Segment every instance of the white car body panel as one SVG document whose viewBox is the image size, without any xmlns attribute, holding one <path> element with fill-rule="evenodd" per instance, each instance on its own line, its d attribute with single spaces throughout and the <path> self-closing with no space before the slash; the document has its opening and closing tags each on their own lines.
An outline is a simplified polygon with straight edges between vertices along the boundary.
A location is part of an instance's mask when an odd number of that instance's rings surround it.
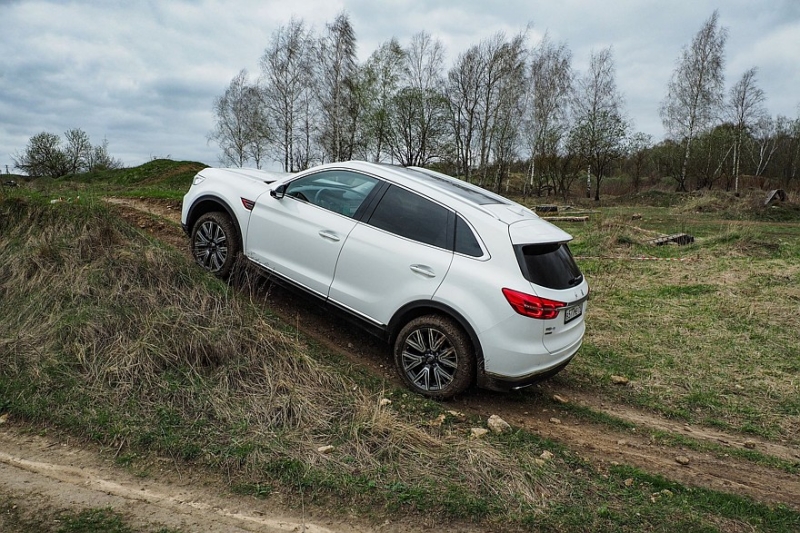
<svg viewBox="0 0 800 533">
<path fill-rule="evenodd" d="M 278 200 L 265 193 L 258 198 L 252 211 L 245 241 L 245 256 L 265 267 L 324 297 L 328 295 L 328 291 L 332 283 L 338 257 L 348 235 L 356 224 L 353 219 L 338 215 L 315 205 L 290 197 Z"/>
<path fill-rule="evenodd" d="M 395 311 L 407 303 L 422 300 L 430 300 L 446 276 L 454 253 L 397 236 L 366 224 L 358 224 L 351 233 L 341 253 L 330 294 L 331 300 L 359 313 L 379 325 L 387 326 Z"/>
<path fill-rule="evenodd" d="M 349 311 L 374 326 L 388 328 L 402 306 L 430 304 L 432 309 L 446 310 L 469 330 L 481 358 L 480 371 L 485 372 L 483 384 L 508 382 L 511 386 L 526 386 L 531 378 L 566 364 L 580 347 L 585 331 L 585 318 L 589 289 L 585 278 L 569 289 L 551 289 L 526 280 L 520 269 L 514 245 L 565 243 L 573 238 L 529 209 L 467 183 L 457 182 L 456 188 L 496 199 L 496 203 L 477 203 L 433 182 L 412 177 L 401 169 L 361 162 L 332 163 L 296 174 L 243 169 L 205 169 L 199 173 L 183 202 L 182 221 L 188 233 L 194 206 L 215 202 L 231 215 L 239 229 L 245 257 L 327 301 Z M 483 250 L 479 258 L 410 240 L 366 223 L 289 196 L 275 198 L 269 193 L 297 178 L 332 169 L 365 174 L 397 185 L 442 205 L 467 222 Z M 550 320 L 534 319 L 518 314 L 502 294 L 504 288 L 582 308 L 581 316 L 565 323 L 563 308 Z M 454 178 L 424 170 L 437 179 L 452 182 Z"/>
</svg>

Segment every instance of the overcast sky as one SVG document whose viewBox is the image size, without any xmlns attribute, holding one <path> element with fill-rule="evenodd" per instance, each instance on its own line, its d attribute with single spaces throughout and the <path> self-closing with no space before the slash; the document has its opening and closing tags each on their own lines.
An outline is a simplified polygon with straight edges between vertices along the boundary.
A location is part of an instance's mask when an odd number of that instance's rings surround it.
<svg viewBox="0 0 800 533">
<path fill-rule="evenodd" d="M 205 140 L 213 125 L 212 104 L 243 67 L 255 78 L 259 60 L 274 30 L 296 16 L 319 32 L 343 10 L 349 14 L 357 36 L 359 59 L 363 61 L 383 42 L 394 36 L 405 46 L 413 34 L 424 30 L 445 44 L 447 65 L 462 51 L 501 30 L 510 36 L 530 25 L 530 45 L 537 44 L 546 31 L 555 42 L 565 42 L 573 54 L 573 68 L 584 72 L 591 52 L 612 45 L 618 85 L 634 128 L 661 140 L 665 134 L 657 111 L 680 53 L 716 8 L 729 33 L 726 49 L 726 74 L 728 88 L 750 67 L 758 67 L 757 83 L 766 93 L 766 106 L 771 114 L 797 117 L 800 100 L 800 0 L 558 0 L 462 1 L 418 0 L 76 0 L 72 1 L 0 0 L 0 172 L 12 164 L 12 155 L 23 150 L 31 136 L 43 131 L 62 135 L 67 129 L 82 128 L 96 145 L 108 139 L 110 154 L 132 167 L 160 156 L 218 165 L 218 148 Z"/>
</svg>

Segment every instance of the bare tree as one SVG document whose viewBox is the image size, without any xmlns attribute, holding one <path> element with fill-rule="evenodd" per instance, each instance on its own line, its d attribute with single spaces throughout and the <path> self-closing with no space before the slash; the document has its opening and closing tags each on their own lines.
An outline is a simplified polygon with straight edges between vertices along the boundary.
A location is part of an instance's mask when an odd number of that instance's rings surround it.
<svg viewBox="0 0 800 533">
<path fill-rule="evenodd" d="M 573 75 L 571 65 L 571 52 L 564 43 L 556 45 L 546 35 L 539 45 L 534 49 L 530 65 L 529 84 L 524 124 L 525 135 L 530 152 L 529 179 L 527 186 L 536 187 L 537 194 L 541 194 L 545 181 L 543 177 L 546 171 L 552 178 L 557 175 L 559 153 L 563 145 L 563 141 L 569 128 L 569 113 L 570 103 L 573 93 Z M 556 188 L 558 182 L 552 181 L 550 185 Z"/>
<path fill-rule="evenodd" d="M 93 147 L 89 161 L 88 169 L 89 171 L 100 170 L 109 170 L 118 169 L 123 167 L 122 161 L 111 156 L 108 148 L 109 142 L 105 137 L 101 144 Z"/>
<path fill-rule="evenodd" d="M 58 135 L 47 132 L 42 132 L 31 137 L 24 151 L 12 157 L 15 167 L 30 176 L 58 178 L 67 174 L 69 169 L 65 155 L 61 148 L 61 140 Z"/>
<path fill-rule="evenodd" d="M 576 151 L 584 162 L 588 164 L 596 180 L 594 200 L 599 200 L 601 181 L 611 169 L 611 164 L 622 156 L 624 147 L 623 143 L 629 126 L 622 113 L 623 99 L 616 87 L 615 71 L 611 49 L 607 48 L 597 53 L 592 52 L 589 71 L 578 79 L 573 106 L 573 111 L 575 123 L 571 135 L 571 141 Z"/>
<path fill-rule="evenodd" d="M 359 136 L 357 147 L 362 158 L 380 162 L 386 154 L 389 135 L 391 102 L 399 90 L 402 70 L 406 59 L 405 52 L 396 39 L 393 38 L 380 46 L 370 57 L 362 69 L 359 84 L 359 104 L 362 109 L 358 132 Z"/>
<path fill-rule="evenodd" d="M 326 34 L 320 41 L 318 49 L 318 61 L 317 84 L 321 113 L 321 121 L 319 133 L 321 146 L 328 161 L 339 161 L 348 160 L 352 157 L 358 108 L 355 92 L 357 71 L 356 50 L 356 36 L 347 14 L 343 12 L 338 15 L 333 23 L 328 24 Z"/>
<path fill-rule="evenodd" d="M 753 149 L 751 153 L 751 157 L 755 166 L 754 171 L 755 176 L 762 176 L 778 148 L 778 131 L 776 122 L 771 116 L 764 114 L 753 126 Z"/>
<path fill-rule="evenodd" d="M 765 99 L 764 91 L 756 85 L 756 77 L 757 68 L 753 67 L 745 72 L 737 83 L 730 89 L 729 98 L 729 112 L 733 121 L 734 133 L 733 156 L 733 172 L 735 183 L 734 189 L 738 194 L 739 186 L 740 163 L 742 147 L 745 135 L 747 135 L 754 124 L 763 118 L 766 112 L 762 105 Z"/>
<path fill-rule="evenodd" d="M 788 188 L 791 183 L 798 179 L 798 168 L 800 168 L 800 117 L 792 119 L 788 117 L 778 115 L 776 122 L 776 128 L 779 141 L 774 163 L 780 175 L 785 188 Z"/>
<path fill-rule="evenodd" d="M 248 151 L 252 136 L 251 130 L 253 126 L 252 109 L 252 92 L 249 84 L 247 71 L 243 68 L 231 81 L 229 86 L 223 95 L 216 98 L 214 102 L 215 127 L 208 135 L 209 140 L 217 143 L 222 151 L 220 158 L 220 164 L 242 167 L 249 158 Z"/>
<path fill-rule="evenodd" d="M 392 131 L 389 143 L 393 157 L 404 165 L 424 165 L 442 156 L 443 143 L 447 130 L 447 101 L 443 91 L 444 84 L 442 75 L 444 50 L 440 41 L 434 39 L 424 31 L 412 36 L 411 44 L 406 51 L 404 71 L 407 82 L 393 98 L 391 115 Z"/>
<path fill-rule="evenodd" d="M 508 40 L 501 31 L 460 55 L 448 74 L 447 90 L 458 171 L 469 181 L 474 167 L 480 169 L 482 182 L 486 180 L 490 164 L 495 163 L 495 187 L 499 188 L 516 149 L 523 103 L 526 53 L 525 34 L 520 34 Z"/>
<path fill-rule="evenodd" d="M 653 139 L 651 135 L 641 132 L 637 132 L 629 137 L 627 141 L 626 150 L 631 171 L 631 181 L 635 191 L 638 192 L 640 187 L 642 174 L 651 156 L 650 150 L 653 145 Z"/>
<path fill-rule="evenodd" d="M 690 47 L 684 49 L 669 83 L 667 97 L 662 103 L 660 112 L 663 124 L 671 136 L 684 144 L 684 151 L 680 174 L 677 178 L 679 191 L 686 191 L 686 172 L 693 140 L 697 134 L 710 126 L 715 119 L 723 98 L 724 76 L 724 47 L 727 37 L 727 29 L 718 25 L 718 13 L 716 9 L 694 38 Z"/>
<path fill-rule="evenodd" d="M 313 71 L 315 46 L 313 36 L 301 20 L 292 19 L 288 25 L 279 27 L 272 35 L 270 43 L 260 60 L 262 93 L 267 119 L 275 134 L 273 144 L 276 148 L 275 158 L 282 164 L 284 171 L 296 171 L 307 167 L 312 159 L 312 139 L 315 120 L 314 115 L 316 108 L 313 102 Z"/>
<path fill-rule="evenodd" d="M 730 178 L 733 174 L 731 162 L 735 135 L 732 124 L 725 123 L 701 134 L 696 137 L 688 165 L 688 174 L 692 174 L 691 184 L 696 191 L 705 188 L 710 189 L 725 176 L 730 177 L 726 182 L 726 189 L 730 189 L 732 185 Z"/>
<path fill-rule="evenodd" d="M 491 155 L 490 151 L 494 143 L 494 137 L 497 132 L 496 123 L 500 109 L 505 100 L 512 99 L 507 95 L 501 94 L 502 88 L 510 86 L 504 83 L 515 67 L 519 70 L 522 63 L 519 59 L 523 52 L 524 47 L 523 36 L 519 35 L 511 42 L 506 42 L 505 35 L 500 31 L 483 42 L 478 46 L 485 65 L 482 82 L 480 86 L 478 111 L 479 117 L 477 127 L 479 155 L 478 165 L 481 170 L 481 184 L 485 181 L 488 170 Z"/>
<path fill-rule="evenodd" d="M 89 162 L 92 152 L 92 147 L 89 136 L 85 131 L 79 128 L 75 128 L 69 130 L 64 133 L 65 143 L 63 150 L 67 170 L 67 174 L 72 175 L 88 170 Z"/>
<path fill-rule="evenodd" d="M 12 156 L 15 168 L 19 169 L 31 176 L 38 176 L 56 178 L 73 175 L 93 170 L 101 170 L 121 167 L 122 163 L 108 155 L 108 142 L 105 138 L 102 145 L 93 147 L 87 133 L 81 129 L 75 128 L 64 133 L 66 142 L 62 144 L 61 138 L 55 134 L 44 132 L 32 136 L 23 152 Z"/>
<path fill-rule="evenodd" d="M 500 74 L 496 92 L 496 104 L 492 107 L 493 117 L 491 123 L 491 148 L 495 173 L 495 191 L 500 192 L 503 181 L 507 184 L 512 161 L 517 158 L 524 105 L 527 52 L 524 35 L 520 34 L 503 45 L 493 59 L 500 63 Z"/>
<path fill-rule="evenodd" d="M 475 166 L 474 145 L 478 120 L 478 109 L 486 64 L 482 59 L 480 49 L 477 45 L 471 47 L 459 56 L 448 74 L 447 93 L 455 145 L 458 171 L 466 181 L 470 181 L 471 169 Z"/>
</svg>

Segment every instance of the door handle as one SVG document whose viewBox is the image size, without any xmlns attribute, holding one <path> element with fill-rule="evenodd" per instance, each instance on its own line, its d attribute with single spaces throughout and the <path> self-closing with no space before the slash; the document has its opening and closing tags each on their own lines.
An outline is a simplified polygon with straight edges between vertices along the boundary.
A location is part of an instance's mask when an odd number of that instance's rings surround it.
<svg viewBox="0 0 800 533">
<path fill-rule="evenodd" d="M 319 230 L 319 235 L 323 238 L 331 241 L 336 242 L 340 241 L 340 238 L 337 233 L 334 232 L 329 230 L 321 230 L 320 232 Z"/>
<path fill-rule="evenodd" d="M 436 275 L 432 268 L 426 265 L 417 264 L 413 264 L 409 266 L 411 270 L 416 273 L 429 278 L 434 278 Z"/>
</svg>

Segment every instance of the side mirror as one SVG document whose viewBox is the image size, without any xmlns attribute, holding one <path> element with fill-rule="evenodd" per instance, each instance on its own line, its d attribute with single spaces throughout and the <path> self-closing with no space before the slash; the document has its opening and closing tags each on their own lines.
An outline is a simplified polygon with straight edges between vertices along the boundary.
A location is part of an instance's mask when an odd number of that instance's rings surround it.
<svg viewBox="0 0 800 533">
<path fill-rule="evenodd" d="M 286 185 L 284 184 L 285 185 L 281 185 L 275 189 L 270 190 L 270 195 L 274 198 L 279 200 L 283 198 L 285 194 L 286 189 Z"/>
</svg>

